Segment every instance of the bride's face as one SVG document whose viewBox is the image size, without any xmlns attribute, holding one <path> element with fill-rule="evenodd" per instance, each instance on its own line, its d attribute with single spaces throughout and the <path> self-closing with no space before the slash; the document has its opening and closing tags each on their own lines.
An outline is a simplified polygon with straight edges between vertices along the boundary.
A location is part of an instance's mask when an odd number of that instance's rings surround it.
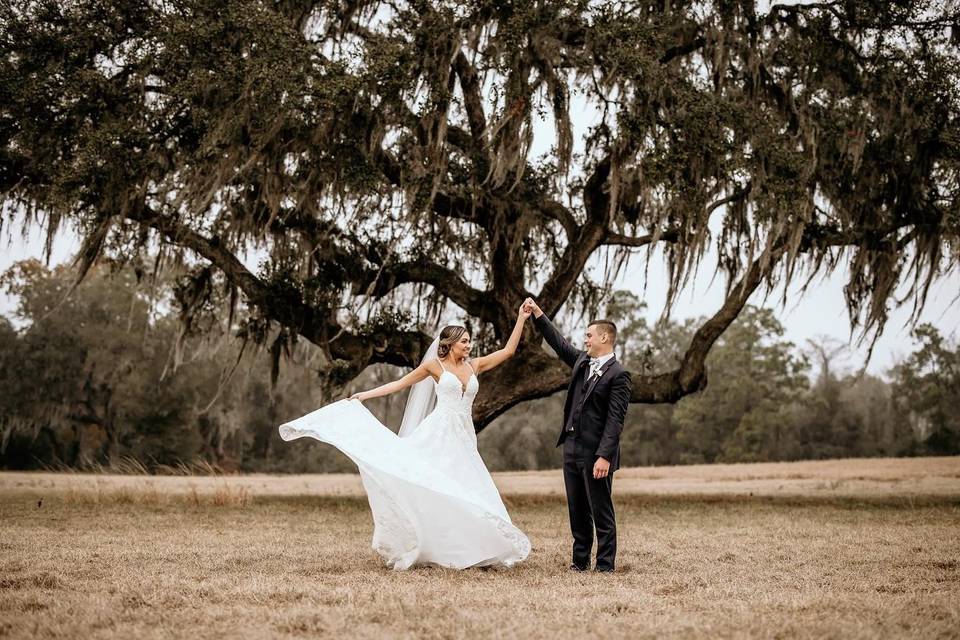
<svg viewBox="0 0 960 640">
<path fill-rule="evenodd" d="M 472 347 L 470 335 L 465 332 L 464 333 L 457 342 L 452 345 L 451 350 L 451 355 L 456 359 L 464 359 L 468 357 Z"/>
</svg>

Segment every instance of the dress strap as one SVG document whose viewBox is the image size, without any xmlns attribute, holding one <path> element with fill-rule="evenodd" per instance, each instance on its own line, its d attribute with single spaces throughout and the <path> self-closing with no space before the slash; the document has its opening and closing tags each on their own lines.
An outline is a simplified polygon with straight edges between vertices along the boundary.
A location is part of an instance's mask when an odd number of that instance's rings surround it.
<svg viewBox="0 0 960 640">
<path fill-rule="evenodd" d="M 446 371 L 445 367 L 443 366 L 442 361 L 438 358 L 437 357 L 437 361 L 440 366 L 442 370 L 442 371 Z"/>
<path fill-rule="evenodd" d="M 473 361 L 472 359 L 471 359 L 467 361 L 468 364 L 471 368 L 474 374 L 475 376 L 476 374 L 476 370 L 474 366 Z"/>
</svg>

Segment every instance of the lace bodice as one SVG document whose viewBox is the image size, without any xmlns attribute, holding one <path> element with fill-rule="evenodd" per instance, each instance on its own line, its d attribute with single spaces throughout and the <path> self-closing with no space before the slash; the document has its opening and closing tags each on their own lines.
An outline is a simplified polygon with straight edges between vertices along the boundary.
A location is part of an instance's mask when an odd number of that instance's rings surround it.
<svg viewBox="0 0 960 640">
<path fill-rule="evenodd" d="M 450 371 L 444 369 L 436 383 L 437 404 L 436 409 L 442 411 L 451 411 L 469 416 L 472 414 L 472 405 L 479 389 L 479 383 L 476 375 L 472 372 L 464 389 L 457 375 Z"/>
</svg>

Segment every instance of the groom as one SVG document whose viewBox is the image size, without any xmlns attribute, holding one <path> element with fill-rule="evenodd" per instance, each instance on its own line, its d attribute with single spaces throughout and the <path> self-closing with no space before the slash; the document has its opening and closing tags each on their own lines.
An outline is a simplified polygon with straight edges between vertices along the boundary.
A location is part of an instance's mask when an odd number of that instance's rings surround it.
<svg viewBox="0 0 960 640">
<path fill-rule="evenodd" d="M 564 424 L 556 446 L 563 445 L 563 470 L 573 542 L 572 571 L 586 571 L 589 567 L 595 527 L 597 540 L 596 571 L 613 572 L 615 565 L 616 543 L 615 514 L 612 499 L 612 476 L 619 466 L 619 441 L 631 393 L 631 375 L 616 360 L 614 352 L 617 331 L 614 323 L 604 320 L 592 321 L 585 331 L 584 350 L 577 349 L 564 338 L 532 299 L 528 298 L 525 303 L 534 316 L 534 322 L 552 349 L 573 371 L 564 407 Z"/>
</svg>

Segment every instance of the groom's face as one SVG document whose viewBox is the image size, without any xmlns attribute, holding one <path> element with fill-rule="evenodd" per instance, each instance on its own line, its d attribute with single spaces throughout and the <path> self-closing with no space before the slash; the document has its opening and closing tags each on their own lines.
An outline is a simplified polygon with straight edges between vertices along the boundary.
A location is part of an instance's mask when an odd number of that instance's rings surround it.
<svg viewBox="0 0 960 640">
<path fill-rule="evenodd" d="M 607 333 L 603 331 L 596 325 L 591 325 L 586 328 L 584 343 L 584 348 L 587 354 L 591 357 L 595 357 L 609 352 L 609 337 Z"/>
</svg>

